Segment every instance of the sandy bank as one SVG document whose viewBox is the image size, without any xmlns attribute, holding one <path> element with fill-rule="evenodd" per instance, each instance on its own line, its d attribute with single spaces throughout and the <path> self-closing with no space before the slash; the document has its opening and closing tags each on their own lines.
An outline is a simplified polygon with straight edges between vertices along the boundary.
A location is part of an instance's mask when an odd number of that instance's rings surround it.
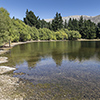
<svg viewBox="0 0 100 100">
<path fill-rule="evenodd" d="M 100 41 L 100 39 L 79 39 L 76 41 Z"/>
</svg>

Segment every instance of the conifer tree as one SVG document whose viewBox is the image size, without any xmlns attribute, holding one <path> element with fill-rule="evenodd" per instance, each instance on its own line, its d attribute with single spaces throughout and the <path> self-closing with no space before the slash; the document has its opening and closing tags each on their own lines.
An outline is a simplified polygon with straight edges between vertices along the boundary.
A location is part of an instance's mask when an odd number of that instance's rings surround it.
<svg viewBox="0 0 100 100">
<path fill-rule="evenodd" d="M 28 12 L 28 8 L 26 12 L 26 17 L 24 19 L 25 24 L 26 24 L 32 27 L 33 26 L 37 28 L 40 28 L 39 17 L 38 16 L 36 17 L 34 13 L 35 12 L 29 11 Z"/>
<path fill-rule="evenodd" d="M 55 31 L 60 29 L 63 28 L 63 22 L 61 14 L 57 12 L 56 14 L 56 18 L 55 16 L 54 19 L 52 21 L 52 29 Z"/>
<path fill-rule="evenodd" d="M 64 28 L 67 28 L 67 21 L 65 20 L 64 24 Z"/>
<path fill-rule="evenodd" d="M 100 38 L 100 21 L 97 25 L 96 36 L 96 38 Z"/>
<path fill-rule="evenodd" d="M 73 30 L 73 28 L 72 19 L 70 18 L 68 22 L 68 28 L 69 30 Z"/>
<path fill-rule="evenodd" d="M 83 39 L 84 34 L 83 30 L 84 32 L 83 27 L 84 23 L 83 16 L 81 16 L 79 20 L 79 30 L 78 30 L 82 37 Z"/>
</svg>

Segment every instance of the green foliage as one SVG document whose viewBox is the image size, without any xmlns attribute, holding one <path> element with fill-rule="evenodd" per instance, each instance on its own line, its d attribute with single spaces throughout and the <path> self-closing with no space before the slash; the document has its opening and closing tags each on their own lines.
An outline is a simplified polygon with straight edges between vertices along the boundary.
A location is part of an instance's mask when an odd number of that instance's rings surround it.
<svg viewBox="0 0 100 100">
<path fill-rule="evenodd" d="M 10 36 L 10 40 L 14 42 L 18 42 L 20 38 L 20 36 L 17 25 L 16 24 L 16 20 L 14 19 L 10 20 L 12 21 L 11 26 L 9 30 Z"/>
<path fill-rule="evenodd" d="M 47 23 L 43 18 L 41 21 L 40 19 L 41 28 L 49 28 L 49 23 Z"/>
<path fill-rule="evenodd" d="M 37 31 L 39 31 L 39 36 L 40 40 L 55 40 L 56 38 L 54 32 L 53 32 L 50 30 L 46 28 L 41 28 Z"/>
<path fill-rule="evenodd" d="M 68 28 L 69 30 L 73 30 L 73 26 L 71 18 L 70 18 L 68 22 Z"/>
<path fill-rule="evenodd" d="M 54 19 L 52 21 L 52 27 L 53 31 L 56 31 L 63 28 L 63 22 L 61 14 L 57 12 L 56 14 L 56 18 L 55 16 Z"/>
<path fill-rule="evenodd" d="M 71 33 L 71 38 L 70 36 L 71 40 L 73 40 L 80 39 L 81 37 L 81 36 L 78 31 L 72 31 L 68 32 Z"/>
<path fill-rule="evenodd" d="M 33 26 L 37 28 L 40 28 L 39 18 L 38 20 L 39 17 L 38 16 L 36 17 L 34 13 L 35 12 L 29 11 L 28 12 L 28 8 L 26 12 L 26 17 L 24 19 L 25 24 L 26 24 L 32 27 Z"/>
<path fill-rule="evenodd" d="M 66 39 L 73 40 L 78 39 L 82 37 L 83 38 L 89 39 L 100 38 L 100 23 L 97 24 L 97 25 L 89 20 L 83 20 L 83 19 L 82 15 L 79 20 L 79 21 L 75 19 L 69 19 L 68 24 L 66 20 L 65 20 L 64 24 L 63 22 L 61 14 L 57 12 L 56 15 L 52 21 L 52 24 L 51 22 L 47 23 L 44 19 L 40 20 L 40 19 L 37 15 L 37 18 L 34 13 L 31 11 L 26 10 L 26 17 L 24 18 L 24 22 L 18 19 L 15 19 L 13 16 L 12 20 L 9 16 L 9 13 L 4 8 L 0 8 L 0 45 L 1 45 L 9 41 L 9 40 L 13 42 L 23 41 L 36 40 L 68 40 Z"/>
<path fill-rule="evenodd" d="M 63 29 L 60 30 L 55 32 L 56 36 L 56 39 L 59 40 L 64 40 L 68 39 L 68 36 Z"/>
<path fill-rule="evenodd" d="M 40 28 L 38 31 L 39 31 L 39 34 L 40 40 L 46 40 L 47 38 L 47 36 L 43 29 Z"/>
<path fill-rule="evenodd" d="M 14 25 L 16 29 L 17 33 L 17 35 L 19 38 L 17 39 L 20 39 L 16 41 L 26 41 L 31 39 L 31 35 L 29 34 L 28 33 L 28 27 L 25 23 L 18 19 L 17 19 L 15 20 L 14 21 Z"/>
<path fill-rule="evenodd" d="M 28 12 L 28 8 L 26 12 L 26 17 L 24 19 L 25 24 L 30 26 L 33 27 L 31 26 L 38 28 L 36 29 L 43 28 L 49 28 L 49 23 L 47 23 L 44 19 L 40 20 L 39 16 L 37 16 L 33 13 L 35 12 L 29 11 Z"/>
<path fill-rule="evenodd" d="M 65 19 L 64 28 L 67 28 L 67 21 Z"/>
<path fill-rule="evenodd" d="M 3 43 L 7 42 L 9 39 L 9 29 L 11 25 L 9 24 L 11 24 L 11 20 L 9 16 L 9 13 L 7 12 L 8 11 L 3 8 L 0 8 L 0 45 Z"/>
<path fill-rule="evenodd" d="M 31 37 L 31 39 L 36 40 L 40 39 L 39 38 L 39 34 L 38 30 L 34 27 L 30 28 L 31 32 L 30 31 Z"/>
<path fill-rule="evenodd" d="M 92 39 L 96 38 L 96 25 L 92 22 L 89 20 L 85 21 L 87 20 L 84 21 L 84 26 L 82 32 L 83 33 L 82 36 L 83 38 Z"/>
<path fill-rule="evenodd" d="M 78 31 L 69 31 L 68 29 L 64 29 L 65 33 L 68 35 L 68 39 L 71 40 L 80 39 L 81 37 L 81 33 L 80 35 Z"/>
<path fill-rule="evenodd" d="M 97 35 L 96 33 L 96 38 L 100 38 L 100 21 L 97 25 L 97 26 L 96 30 L 97 29 L 96 31 Z"/>
<path fill-rule="evenodd" d="M 72 20 L 70 17 L 68 24 L 68 29 L 70 30 L 74 30 L 79 31 L 80 35 L 81 33 L 82 38 L 87 39 L 93 39 L 99 36 L 95 34 L 100 34 L 96 32 L 99 32 L 99 28 L 98 30 L 96 24 L 92 22 L 89 20 L 83 20 L 83 19 L 82 15 L 79 20 L 79 21 L 75 19 Z"/>
</svg>

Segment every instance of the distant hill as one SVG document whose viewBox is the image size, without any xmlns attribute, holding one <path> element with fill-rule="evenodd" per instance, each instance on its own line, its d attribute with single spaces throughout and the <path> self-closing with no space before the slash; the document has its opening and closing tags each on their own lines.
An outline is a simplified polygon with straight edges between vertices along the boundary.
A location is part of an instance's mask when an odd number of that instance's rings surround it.
<svg viewBox="0 0 100 100">
<path fill-rule="evenodd" d="M 96 16 L 91 16 L 81 15 L 77 15 L 73 16 L 63 17 L 62 18 L 64 22 L 66 19 L 67 23 L 70 18 L 72 19 L 76 19 L 79 20 L 81 16 L 83 16 L 83 19 L 88 20 L 90 19 L 91 21 L 97 24 L 99 21 L 100 23 L 100 15 Z M 46 22 L 50 22 L 54 19 L 45 19 Z"/>
</svg>

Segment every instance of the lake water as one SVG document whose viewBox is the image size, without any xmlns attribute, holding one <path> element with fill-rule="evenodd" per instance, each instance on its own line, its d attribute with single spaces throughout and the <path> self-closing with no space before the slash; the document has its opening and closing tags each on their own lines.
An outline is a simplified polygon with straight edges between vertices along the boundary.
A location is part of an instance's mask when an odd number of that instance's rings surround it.
<svg viewBox="0 0 100 100">
<path fill-rule="evenodd" d="M 37 92 L 39 100 L 72 100 L 70 99 L 75 100 L 83 99 L 88 100 L 96 99 L 98 100 L 100 97 L 100 42 L 98 41 L 71 41 L 61 41 L 59 42 L 41 42 L 25 44 L 19 45 L 14 47 L 9 53 L 5 55 L 9 58 L 9 62 L 5 65 L 14 66 L 18 69 L 17 70 L 13 72 L 15 78 L 16 77 L 27 80 L 33 84 L 35 92 Z M 36 96 L 33 93 L 31 96 L 32 99 L 32 95 Z"/>
</svg>

